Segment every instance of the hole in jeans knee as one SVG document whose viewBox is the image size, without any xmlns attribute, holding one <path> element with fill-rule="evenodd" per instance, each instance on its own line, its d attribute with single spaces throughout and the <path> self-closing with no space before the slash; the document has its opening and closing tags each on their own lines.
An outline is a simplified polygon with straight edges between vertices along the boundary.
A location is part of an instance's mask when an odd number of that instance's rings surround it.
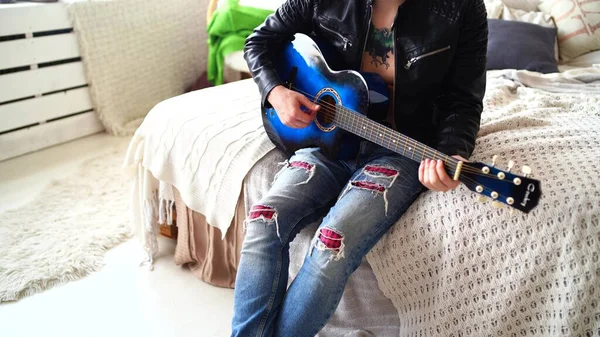
<svg viewBox="0 0 600 337">
<path fill-rule="evenodd" d="M 368 174 L 375 176 L 379 176 L 394 177 L 398 175 L 398 171 L 394 169 L 382 166 L 367 165 L 365 168 L 365 172 Z"/>
<path fill-rule="evenodd" d="M 382 193 L 387 189 L 382 185 L 377 183 L 366 181 L 352 181 L 351 184 L 352 186 L 363 189 L 377 192 Z"/>
<path fill-rule="evenodd" d="M 249 223 L 261 221 L 267 224 L 275 224 L 277 232 L 277 236 L 280 237 L 279 228 L 278 224 L 277 219 L 278 214 L 274 207 L 260 204 L 252 206 L 249 212 L 248 216 L 244 222 L 243 231 L 246 231 L 246 228 Z"/>
<path fill-rule="evenodd" d="M 308 183 L 314 175 L 315 171 L 315 165 L 305 161 L 293 161 L 289 163 L 289 168 L 302 169 L 304 170 L 308 173 L 308 177 L 304 181 L 294 184 L 296 185 L 300 185 Z"/>
<path fill-rule="evenodd" d="M 331 252 L 333 257 L 337 260 L 341 259 L 344 255 L 344 239 L 343 234 L 338 231 L 328 227 L 323 227 L 318 230 L 313 240 L 312 246 L 320 251 L 327 251 Z"/>
<path fill-rule="evenodd" d="M 276 212 L 274 208 L 270 206 L 262 205 L 253 205 L 249 213 L 248 219 L 253 220 L 258 218 L 262 218 L 264 220 L 272 220 L 275 216 Z"/>
<path fill-rule="evenodd" d="M 301 168 L 305 169 L 309 171 L 313 169 L 314 165 L 307 162 L 301 161 L 293 161 L 288 165 L 291 167 Z"/>
</svg>

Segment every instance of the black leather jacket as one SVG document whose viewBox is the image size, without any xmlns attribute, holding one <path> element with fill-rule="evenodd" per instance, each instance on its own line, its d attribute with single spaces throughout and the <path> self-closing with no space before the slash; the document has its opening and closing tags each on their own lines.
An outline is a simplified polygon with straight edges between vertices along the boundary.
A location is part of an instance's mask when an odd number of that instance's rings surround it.
<svg viewBox="0 0 600 337">
<path fill-rule="evenodd" d="M 486 82 L 487 16 L 483 0 L 407 0 L 399 7 L 393 27 L 395 35 L 395 59 L 396 69 L 394 90 L 395 122 L 399 131 L 450 155 L 458 154 L 466 158 L 471 155 L 479 127 Z M 360 69 L 361 62 L 372 11 L 372 0 L 288 0 L 247 38 L 244 53 L 251 73 L 260 90 L 264 104 L 268 104 L 266 98 L 270 91 L 281 82 L 271 65 L 273 55 L 281 44 L 298 32 L 323 38 L 336 48 L 348 69 Z"/>
</svg>

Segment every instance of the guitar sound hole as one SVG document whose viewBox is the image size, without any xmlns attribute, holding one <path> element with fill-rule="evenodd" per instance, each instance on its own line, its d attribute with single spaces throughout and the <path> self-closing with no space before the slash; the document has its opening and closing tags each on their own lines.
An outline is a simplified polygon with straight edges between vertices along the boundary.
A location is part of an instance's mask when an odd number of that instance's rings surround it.
<svg viewBox="0 0 600 337">
<path fill-rule="evenodd" d="M 333 123 L 335 115 L 336 109 L 336 100 L 330 95 L 322 95 L 318 101 L 318 103 L 321 107 L 317 115 L 317 119 L 320 124 L 324 127 L 328 127 Z"/>
</svg>

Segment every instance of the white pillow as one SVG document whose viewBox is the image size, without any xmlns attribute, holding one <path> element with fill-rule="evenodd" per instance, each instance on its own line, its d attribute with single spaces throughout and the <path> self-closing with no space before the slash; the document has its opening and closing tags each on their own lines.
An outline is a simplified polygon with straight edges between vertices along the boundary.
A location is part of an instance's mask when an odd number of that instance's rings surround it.
<svg viewBox="0 0 600 337">
<path fill-rule="evenodd" d="M 526 11 L 512 8 L 505 6 L 503 10 L 501 18 L 504 20 L 517 21 L 530 23 L 538 25 L 549 28 L 556 28 L 552 16 L 547 14 L 543 12 L 530 11 Z"/>
<path fill-rule="evenodd" d="M 500 0 L 485 0 L 484 3 L 486 8 L 487 14 L 487 18 L 490 19 L 500 19 L 502 15 L 502 12 L 504 7 L 504 3 Z"/>
<path fill-rule="evenodd" d="M 591 67 L 595 65 L 600 65 L 600 49 L 599 51 L 590 52 L 577 57 L 561 64 L 569 66 L 578 67 Z"/>
<path fill-rule="evenodd" d="M 536 11 L 538 10 L 538 6 L 541 2 L 543 0 L 502 0 L 504 4 L 508 7 L 521 10 L 528 12 Z"/>
<path fill-rule="evenodd" d="M 565 61 L 576 57 L 591 51 L 600 50 L 600 9 L 600 0 L 589 0 L 584 2 L 575 0 L 544 0 L 539 6 L 540 9 L 553 17 L 558 30 L 558 39 L 561 59 Z"/>
</svg>

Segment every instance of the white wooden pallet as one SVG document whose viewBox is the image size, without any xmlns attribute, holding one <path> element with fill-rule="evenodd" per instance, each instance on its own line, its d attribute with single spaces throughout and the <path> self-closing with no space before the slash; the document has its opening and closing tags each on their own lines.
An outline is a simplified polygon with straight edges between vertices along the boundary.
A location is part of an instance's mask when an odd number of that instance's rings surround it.
<svg viewBox="0 0 600 337">
<path fill-rule="evenodd" d="M 57 144 L 102 131 L 104 129 L 94 112 L 75 34 L 72 29 L 65 5 L 61 3 L 42 4 L 37 3 L 0 4 L 0 161 Z"/>
</svg>

